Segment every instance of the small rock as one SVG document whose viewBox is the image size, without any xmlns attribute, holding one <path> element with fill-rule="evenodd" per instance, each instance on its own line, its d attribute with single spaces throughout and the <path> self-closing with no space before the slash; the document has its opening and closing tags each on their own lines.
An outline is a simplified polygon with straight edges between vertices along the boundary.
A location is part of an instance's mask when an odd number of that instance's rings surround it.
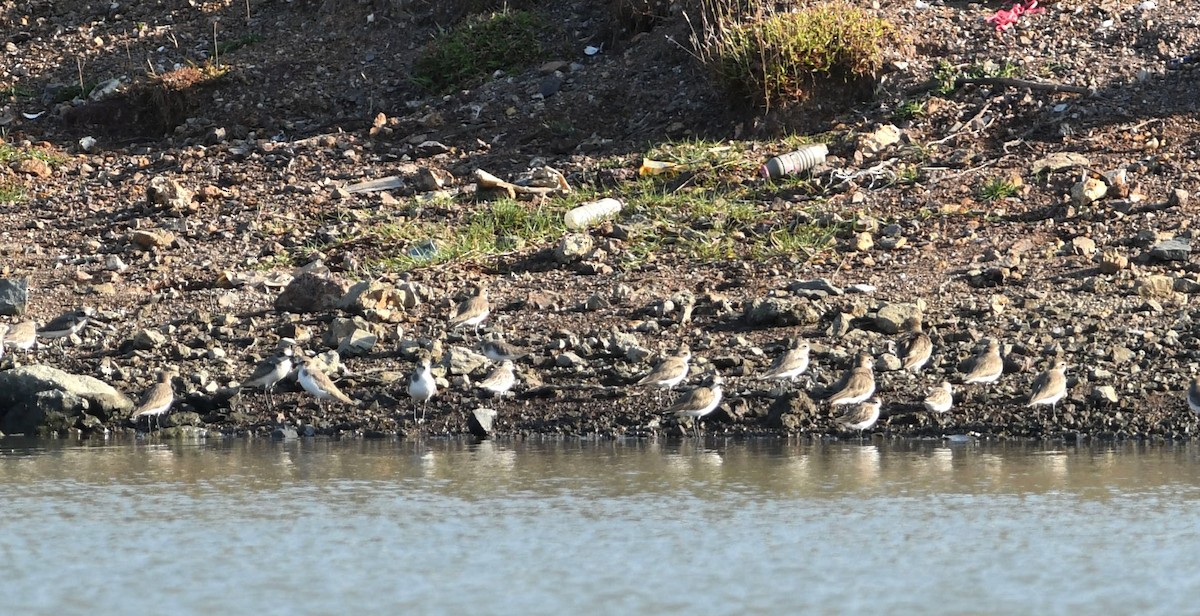
<svg viewBox="0 0 1200 616">
<path fill-rule="evenodd" d="M 312 272 L 304 272 L 297 276 L 287 285 L 274 302 L 275 310 L 283 312 L 317 312 L 336 308 L 338 303 L 348 290 L 350 285 L 345 281 L 331 274 L 320 274 Z"/>
<path fill-rule="evenodd" d="M 881 306 L 878 310 L 874 320 L 876 328 L 884 334 L 895 334 L 899 332 L 903 324 L 907 319 L 921 316 L 921 308 L 915 304 L 909 303 L 889 303 Z"/>
<path fill-rule="evenodd" d="M 364 329 L 355 329 L 346 337 L 342 340 L 337 349 L 340 355 L 347 356 L 356 356 L 363 355 L 370 352 L 378 341 L 378 337 L 374 334 Z"/>
<path fill-rule="evenodd" d="M 414 180 L 418 189 L 426 192 L 439 190 L 449 185 L 453 182 L 453 175 L 449 172 L 439 168 L 429 167 L 422 167 L 418 171 Z"/>
<path fill-rule="evenodd" d="M 816 323 L 820 316 L 806 300 L 802 302 L 786 300 L 781 298 L 770 297 L 757 299 L 746 304 L 743 317 L 748 324 L 754 326 L 785 326 Z"/>
<path fill-rule="evenodd" d="M 144 250 L 149 250 L 157 248 L 161 248 L 169 245 L 175 241 L 175 236 L 168 231 L 162 230 L 134 230 L 129 237 L 129 241 L 133 244 Z"/>
<path fill-rule="evenodd" d="M 1096 243 L 1093 239 L 1083 236 L 1072 238 L 1071 245 L 1073 254 L 1090 258 L 1096 253 L 1097 249 Z"/>
<path fill-rule="evenodd" d="M 494 422 L 498 412 L 493 409 L 487 408 L 476 408 L 468 416 L 468 420 L 467 424 L 468 430 L 473 436 L 479 439 L 486 439 L 491 436 L 494 428 Z"/>
<path fill-rule="evenodd" d="M 826 332 L 827 335 L 832 338 L 839 338 L 843 337 L 849 332 L 852 327 L 853 315 L 844 312 L 840 312 L 835 316 Z"/>
<path fill-rule="evenodd" d="M 1121 365 L 1132 361 L 1137 355 L 1131 350 L 1123 346 L 1115 346 L 1112 351 L 1112 361 L 1117 365 Z"/>
<path fill-rule="evenodd" d="M 440 142 L 433 140 L 426 140 L 415 146 L 414 153 L 419 157 L 430 157 L 449 152 L 451 148 Z"/>
<path fill-rule="evenodd" d="M 1113 274 L 1128 267 L 1129 263 L 1129 259 L 1115 249 L 1107 249 L 1100 254 L 1099 259 L 1099 269 L 1102 273 L 1109 274 Z"/>
<path fill-rule="evenodd" d="M 844 294 L 843 290 L 836 286 L 826 279 L 821 278 L 812 280 L 792 282 L 787 289 L 794 294 L 808 296 L 806 293 L 801 293 L 801 291 L 808 291 L 821 293 L 818 297 L 835 296 L 840 296 Z"/>
<path fill-rule="evenodd" d="M 1090 177 L 1075 184 L 1070 191 L 1072 203 L 1077 207 L 1086 206 L 1106 196 L 1108 189 L 1107 185 L 1102 181 L 1098 179 Z"/>
<path fill-rule="evenodd" d="M 555 359 L 555 366 L 565 368 L 578 367 L 586 365 L 586 361 L 577 354 L 570 351 L 566 351 L 559 354 Z"/>
<path fill-rule="evenodd" d="M 607 298 L 599 294 L 592 294 L 584 304 L 584 309 L 587 311 L 594 311 L 609 307 L 610 304 Z"/>
<path fill-rule="evenodd" d="M 11 165 L 12 169 L 16 172 L 43 178 L 48 177 L 52 175 L 52 170 L 48 164 L 40 159 L 36 158 L 26 158 L 17 161 Z"/>
<path fill-rule="evenodd" d="M 190 210 L 193 196 L 192 192 L 185 188 L 175 180 L 162 176 L 157 176 L 150 181 L 147 191 L 147 201 L 153 205 L 160 205 L 173 210 Z"/>
<path fill-rule="evenodd" d="M 1094 387 L 1088 396 L 1092 401 L 1114 404 L 1118 402 L 1118 396 L 1114 386 L 1103 385 Z"/>
<path fill-rule="evenodd" d="M 884 353 L 877 358 L 875 364 L 875 370 L 879 372 L 888 372 L 901 370 L 902 364 L 901 360 L 895 355 L 891 353 Z"/>
<path fill-rule="evenodd" d="M 871 250 L 874 246 L 874 242 L 871 234 L 867 232 L 863 232 L 856 235 L 852 244 L 854 251 L 863 252 Z"/>
<path fill-rule="evenodd" d="M 1171 277 L 1163 275 L 1151 275 L 1136 280 L 1134 284 L 1134 290 L 1140 296 L 1148 298 L 1155 297 L 1168 297 L 1173 293 L 1174 282 Z"/>
<path fill-rule="evenodd" d="M 1177 277 L 1174 282 L 1173 288 L 1175 292 L 1190 294 L 1200 293 L 1200 281 L 1191 278 L 1181 277 Z"/>
<path fill-rule="evenodd" d="M 899 142 L 901 137 L 901 130 L 892 124 L 887 124 L 860 139 L 859 148 L 864 155 L 872 155 L 877 153 L 887 147 Z"/>
<path fill-rule="evenodd" d="M 555 258 L 558 262 L 566 264 L 580 260 L 593 249 L 594 243 L 591 236 L 587 234 L 573 233 L 567 233 L 559 243 L 554 252 Z"/>
<path fill-rule="evenodd" d="M 1190 198 L 1190 193 L 1183 189 L 1176 188 L 1172 190 L 1168 198 L 1168 205 L 1172 207 L 1178 207 L 1182 208 L 1186 206 Z"/>
<path fill-rule="evenodd" d="M 525 300 L 524 306 L 533 310 L 540 311 L 556 311 L 560 309 L 559 296 L 556 292 L 539 290 L 529 292 Z"/>
<path fill-rule="evenodd" d="M 449 375 L 464 375 L 469 374 L 481 368 L 489 363 L 487 357 L 468 349 L 460 347 L 452 347 L 443 359 L 443 363 Z"/>
<path fill-rule="evenodd" d="M 0 280 L 0 315 L 13 316 L 23 315 L 27 311 L 28 297 L 28 278 L 7 278 Z"/>
<path fill-rule="evenodd" d="M 1188 239 L 1176 237 L 1160 243 L 1154 246 L 1150 252 L 1150 258 L 1161 261 L 1188 261 L 1191 250 L 1191 243 Z"/>
<path fill-rule="evenodd" d="M 158 348 L 166 343 L 167 339 L 163 333 L 153 329 L 140 329 L 134 336 L 132 340 L 132 347 L 138 350 L 150 350 Z"/>
<path fill-rule="evenodd" d="M 897 237 L 886 237 L 881 239 L 879 243 L 879 247 L 885 250 L 897 250 L 903 248 L 907 243 L 907 238 L 901 236 Z"/>
</svg>

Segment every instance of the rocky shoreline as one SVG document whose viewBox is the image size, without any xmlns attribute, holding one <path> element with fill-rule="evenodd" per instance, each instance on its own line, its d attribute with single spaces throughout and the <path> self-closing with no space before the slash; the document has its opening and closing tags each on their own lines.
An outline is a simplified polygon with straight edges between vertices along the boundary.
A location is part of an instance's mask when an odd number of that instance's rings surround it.
<svg viewBox="0 0 1200 616">
<path fill-rule="evenodd" d="M 736 114 L 677 42 L 688 37 L 683 19 L 655 18 L 649 36 L 605 25 L 608 47 L 591 37 L 564 58 L 448 95 L 434 97 L 399 78 L 421 49 L 393 45 L 437 32 L 433 18 L 360 6 L 337 12 L 308 3 L 222 8 L 224 35 L 244 43 L 225 57 L 231 78 L 188 91 L 185 117 L 165 134 L 130 134 L 129 117 L 112 112 L 136 91 L 127 58 L 150 57 L 155 68 L 202 62 L 214 25 L 198 11 L 137 6 L 101 10 L 89 2 L 0 5 L 0 24 L 10 25 L 0 115 L 0 322 L 47 321 L 83 305 L 96 310 L 88 328 L 29 353 L 9 348 L 0 367 L 0 400 L 0 432 L 97 436 L 150 430 L 165 437 L 194 434 L 377 437 L 464 434 L 473 409 L 494 407 L 496 436 L 681 437 L 688 428 L 664 411 L 674 397 L 714 371 L 724 378 L 724 401 L 702 423 L 708 436 L 846 436 L 821 398 L 859 353 L 870 353 L 884 410 L 872 434 L 924 438 L 966 434 L 1013 439 L 1189 439 L 1198 426 L 1182 395 L 1200 368 L 1200 257 L 1195 253 L 1200 132 L 1192 73 L 1167 64 L 1200 43 L 1188 8 L 1072 10 L 1055 6 L 1001 35 L 969 6 L 882 1 L 880 8 L 917 47 L 891 60 L 875 102 L 796 117 Z M 237 387 L 286 338 L 319 359 L 356 406 L 318 405 L 290 378 L 272 396 Z M 492 368 L 478 344 L 495 335 L 523 348 L 512 396 L 493 401 L 474 387 Z M 934 343 L 933 361 L 917 375 L 895 369 L 899 322 L 918 312 Z M 829 144 L 826 164 L 801 177 L 762 179 L 761 163 L 813 139 Z M 675 392 L 656 394 L 632 385 L 681 344 L 691 348 L 693 370 Z M 989 337 L 1001 341 L 1006 373 L 992 386 L 960 386 L 962 364 Z M 769 385 L 757 379 L 794 337 L 811 342 L 813 368 L 794 383 Z M 168 368 L 177 370 L 174 410 L 157 424 L 129 421 L 137 400 Z M 424 425 L 414 424 L 406 382 L 421 352 L 432 355 L 439 387 Z M 620 198 L 627 206 L 613 219 L 568 232 L 562 215 L 584 195 Z M 1033 380 L 1057 358 L 1068 362 L 1066 396 L 1051 409 L 1025 406 Z M 478 283 L 489 291 L 492 313 L 480 330 L 446 331 L 451 310 Z M 591 32 L 612 18 L 594 3 L 564 3 L 548 10 L 572 32 Z M 930 90 L 929 81 L 945 70 L 1020 71 L 1024 80 L 954 80 L 950 91 Z M 925 393 L 945 379 L 955 384 L 955 408 L 942 416 L 921 410 Z M 85 69 L 89 78 L 111 75 L 100 99 L 60 97 Z M 50 385 L 50 367 L 97 382 Z M 1034 80 L 1070 84 L 1068 91 L 1027 85 Z"/>
</svg>

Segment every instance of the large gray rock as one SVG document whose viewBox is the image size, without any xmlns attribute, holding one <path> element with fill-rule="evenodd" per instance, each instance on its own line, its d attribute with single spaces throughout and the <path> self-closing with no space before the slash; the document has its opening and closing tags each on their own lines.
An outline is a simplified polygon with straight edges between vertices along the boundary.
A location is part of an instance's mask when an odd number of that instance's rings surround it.
<svg viewBox="0 0 1200 616">
<path fill-rule="evenodd" d="M 481 368 L 489 363 L 487 357 L 483 355 L 461 347 L 452 347 L 446 354 L 443 362 L 447 370 L 450 375 L 462 375 L 469 374 Z"/>
<path fill-rule="evenodd" d="M 349 283 L 333 275 L 305 272 L 295 277 L 284 289 L 274 302 L 276 310 L 294 312 L 315 312 L 331 310 L 337 307 L 339 302 L 346 294 L 349 288 Z"/>
<path fill-rule="evenodd" d="M 134 407 L 134 403 L 127 397 L 109 385 L 92 377 L 72 374 L 44 365 L 33 365 L 0 372 L 0 430 L 5 433 L 37 434 L 70 429 L 85 413 L 105 421 L 128 414 Z"/>
<path fill-rule="evenodd" d="M 788 326 L 814 323 L 819 319 L 819 315 L 807 301 L 795 301 L 773 297 L 756 299 L 746 304 L 743 317 L 750 326 Z"/>
<path fill-rule="evenodd" d="M 874 320 L 876 328 L 884 334 L 895 334 L 899 332 L 903 324 L 909 317 L 921 317 L 921 308 L 915 304 L 907 303 L 888 303 L 879 308 Z"/>
<path fill-rule="evenodd" d="M 494 421 L 497 415 L 497 411 L 489 408 L 477 408 L 472 411 L 468 418 L 467 427 L 471 434 L 480 440 L 490 438 L 494 428 Z"/>
<path fill-rule="evenodd" d="M 1176 237 L 1159 243 L 1152 248 L 1150 252 L 1151 258 L 1161 261 L 1188 261 L 1191 250 L 1191 243 L 1188 239 Z"/>
<path fill-rule="evenodd" d="M 0 279 L 0 314 L 11 316 L 19 316 L 24 314 L 27 308 L 28 296 L 28 279 L 22 278 L 20 279 Z"/>
</svg>

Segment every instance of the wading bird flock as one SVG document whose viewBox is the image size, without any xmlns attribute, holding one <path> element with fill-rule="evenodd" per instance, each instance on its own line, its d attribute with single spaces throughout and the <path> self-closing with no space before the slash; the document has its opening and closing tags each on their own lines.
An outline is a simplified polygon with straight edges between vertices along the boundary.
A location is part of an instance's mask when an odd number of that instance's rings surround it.
<svg viewBox="0 0 1200 616">
<path fill-rule="evenodd" d="M 320 411 L 326 403 L 356 404 L 355 400 L 340 390 L 313 359 L 304 355 L 292 340 L 284 338 L 275 355 L 261 361 L 240 387 L 244 389 L 261 389 L 267 397 L 268 406 L 274 408 L 273 388 L 292 375 L 304 391 L 315 398 Z M 825 392 L 824 400 L 831 410 L 841 408 L 833 419 L 842 429 L 863 434 L 878 422 L 883 404 L 877 393 L 872 355 L 859 352 L 852 366 Z M 95 312 L 86 308 L 65 313 L 39 329 L 32 320 L 9 326 L 0 324 L 0 358 L 6 348 L 29 351 L 42 339 L 63 338 L 81 332 Z M 694 435 L 700 436 L 700 421 L 721 405 L 725 380 L 714 369 L 703 374 L 702 385 L 686 390 L 663 410 L 691 423 Z M 527 354 L 499 338 L 480 339 L 480 351 L 497 366 L 475 386 L 501 400 L 518 382 L 515 363 Z M 630 385 L 653 390 L 656 404 L 663 405 L 660 396 L 683 384 L 688 377 L 693 354 L 685 344 Z M 918 373 L 932 358 L 935 346 L 918 318 L 910 318 L 902 325 L 903 335 L 891 345 L 900 362 L 901 370 Z M 767 381 L 790 382 L 811 371 L 815 375 L 809 342 L 793 337 L 785 349 L 758 379 Z M 428 350 L 418 350 L 416 365 L 407 380 L 406 394 L 412 400 L 414 421 L 423 422 L 429 401 L 438 394 L 438 384 L 432 372 L 433 357 Z M 966 362 L 960 383 L 979 387 L 1000 380 L 1005 368 L 998 339 L 987 339 L 985 348 Z M 1027 401 L 1028 406 L 1049 405 L 1052 410 L 1067 394 L 1066 362 L 1058 358 L 1032 381 Z M 174 398 L 170 379 L 179 373 L 173 369 L 161 370 L 158 382 L 147 391 L 131 417 L 156 422 L 170 410 Z M 485 288 L 476 284 L 471 295 L 454 307 L 446 322 L 449 329 L 473 328 L 476 334 L 491 312 Z M 954 391 L 950 381 L 941 381 L 919 404 L 926 411 L 939 414 L 950 412 L 954 403 Z M 1200 376 L 1191 381 L 1184 397 L 1190 410 L 1200 416 Z"/>
</svg>

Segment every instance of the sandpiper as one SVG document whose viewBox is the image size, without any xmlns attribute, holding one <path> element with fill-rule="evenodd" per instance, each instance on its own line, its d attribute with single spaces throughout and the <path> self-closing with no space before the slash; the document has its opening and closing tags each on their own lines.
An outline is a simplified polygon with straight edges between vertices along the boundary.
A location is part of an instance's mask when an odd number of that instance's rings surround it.
<svg viewBox="0 0 1200 616">
<path fill-rule="evenodd" d="M 416 403 L 420 403 L 422 412 L 420 421 L 424 421 L 426 409 L 428 402 L 437 392 L 437 385 L 431 371 L 431 357 L 428 353 L 423 351 L 419 356 L 417 369 L 410 376 L 407 390 L 408 394 Z M 416 409 L 414 405 L 414 420 L 416 420 Z"/>
<path fill-rule="evenodd" d="M 999 351 L 999 342 L 995 339 L 989 339 L 985 350 L 972 358 L 969 369 L 963 380 L 965 384 L 980 383 L 991 383 L 997 381 L 1003 373 L 1004 364 Z"/>
<path fill-rule="evenodd" d="M 880 417 L 881 400 L 877 397 L 872 397 L 845 411 L 835 420 L 839 425 L 848 430 L 857 430 L 861 439 L 862 432 L 873 427 Z"/>
<path fill-rule="evenodd" d="M 257 364 L 253 372 L 241 387 L 262 388 L 268 397 L 268 405 L 274 406 L 273 397 L 271 393 L 274 386 L 290 374 L 293 368 L 292 358 L 294 351 L 290 345 L 284 345 L 276 355 L 264 359 Z"/>
<path fill-rule="evenodd" d="M 490 360 L 495 362 L 510 361 L 514 361 L 518 360 L 526 355 L 525 351 L 499 338 L 492 338 L 481 342 L 480 347 L 484 355 Z"/>
<path fill-rule="evenodd" d="M 37 331 L 37 336 L 51 339 L 68 337 L 77 333 L 83 329 L 94 314 L 94 310 L 85 307 L 80 309 L 71 311 L 57 317 Z"/>
<path fill-rule="evenodd" d="M 1189 407 L 1192 412 L 1200 415 L 1200 377 L 1196 377 L 1192 381 L 1186 395 L 1187 402 Z"/>
<path fill-rule="evenodd" d="M 761 376 L 759 380 L 792 380 L 805 372 L 809 366 L 810 360 L 810 347 L 809 343 L 798 338 L 793 338 L 789 344 L 789 349 L 777 358 L 769 370 Z"/>
<path fill-rule="evenodd" d="M 300 357 L 299 360 L 301 365 L 297 374 L 298 380 L 303 388 L 317 399 L 319 410 L 324 411 L 324 401 L 330 399 L 346 404 L 354 404 L 354 400 L 345 394 L 334 384 L 330 378 L 321 371 L 314 360 L 308 357 Z"/>
<path fill-rule="evenodd" d="M 874 394 L 876 385 L 873 373 L 871 356 L 865 353 L 860 353 L 856 366 L 846 372 L 840 381 L 836 391 L 828 399 L 830 406 L 862 403 Z"/>
<path fill-rule="evenodd" d="M 456 306 L 449 319 L 449 325 L 451 329 L 457 329 L 464 326 L 472 326 L 478 335 L 479 326 L 486 320 L 490 313 L 490 308 L 487 293 L 482 285 L 476 285 L 474 294 Z"/>
<path fill-rule="evenodd" d="M 662 360 L 648 373 L 637 382 L 638 386 L 645 386 L 660 390 L 671 390 L 686 378 L 689 370 L 689 361 L 691 357 L 690 349 L 685 345 L 681 345 L 675 354 Z"/>
<path fill-rule="evenodd" d="M 4 345 L 24 351 L 31 349 L 36 343 L 36 336 L 37 332 L 36 325 L 33 321 L 24 321 L 9 327 L 4 339 Z"/>
<path fill-rule="evenodd" d="M 700 436 L 700 420 L 717 408 L 721 401 L 723 392 L 723 378 L 718 374 L 714 374 L 706 380 L 706 384 L 695 388 L 680 396 L 667 410 L 680 418 L 688 417 L 692 419 L 696 437 Z"/>
<path fill-rule="evenodd" d="M 1039 374 L 1033 382 L 1028 405 L 1031 407 L 1037 405 L 1050 405 L 1053 412 L 1057 402 L 1065 396 L 1067 389 L 1067 381 L 1065 375 L 1067 364 L 1064 360 L 1057 360 L 1050 369 Z"/>
<path fill-rule="evenodd" d="M 947 412 L 952 408 L 953 402 L 953 392 L 951 384 L 947 381 L 943 381 L 938 387 L 933 388 L 923 401 L 924 408 L 929 411 L 937 413 L 943 413 Z"/>
<path fill-rule="evenodd" d="M 917 372 L 931 359 L 933 346 L 930 337 L 923 331 L 920 319 L 916 317 L 910 317 L 904 321 L 904 329 L 907 333 L 901 340 L 898 346 L 898 353 L 902 363 L 902 369 Z"/>
<path fill-rule="evenodd" d="M 510 391 L 517 381 L 514 372 L 514 366 L 512 360 L 505 360 L 484 379 L 476 384 L 480 388 L 486 390 L 497 396 L 502 398 L 504 394 Z"/>
<path fill-rule="evenodd" d="M 149 418 L 153 418 L 156 425 L 161 416 L 168 412 L 174 400 L 173 389 L 171 383 L 171 379 L 174 374 L 173 370 L 163 370 L 158 374 L 159 381 L 145 393 L 139 405 L 131 416 L 135 424 L 142 417 L 148 417 L 147 427 L 149 428 Z"/>
</svg>

